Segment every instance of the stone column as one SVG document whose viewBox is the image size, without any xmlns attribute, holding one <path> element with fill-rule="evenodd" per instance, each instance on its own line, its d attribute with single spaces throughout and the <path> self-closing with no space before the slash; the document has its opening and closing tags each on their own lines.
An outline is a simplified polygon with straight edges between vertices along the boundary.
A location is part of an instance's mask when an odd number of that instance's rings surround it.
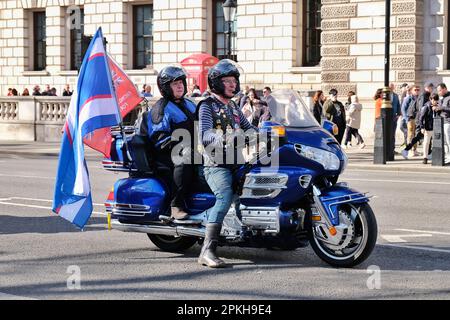
<svg viewBox="0 0 450 320">
<path fill-rule="evenodd" d="M 406 82 L 412 84 L 419 84 L 423 81 L 421 73 L 423 62 L 423 8 L 423 0 L 392 0 L 392 16 L 395 22 L 395 26 L 391 32 L 391 40 L 395 47 L 391 57 L 391 69 L 395 71 L 395 80 L 399 83 Z"/>
</svg>

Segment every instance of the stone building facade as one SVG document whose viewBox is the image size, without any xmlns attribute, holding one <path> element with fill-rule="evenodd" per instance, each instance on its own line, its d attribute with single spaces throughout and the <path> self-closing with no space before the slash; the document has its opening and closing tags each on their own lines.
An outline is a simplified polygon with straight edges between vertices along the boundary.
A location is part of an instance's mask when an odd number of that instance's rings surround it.
<svg viewBox="0 0 450 320">
<path fill-rule="evenodd" d="M 84 34 L 92 35 L 100 25 L 108 42 L 108 50 L 124 68 L 138 86 L 147 83 L 152 85 L 157 95 L 156 74 L 164 65 L 179 62 L 191 54 L 203 52 L 214 54 L 214 13 L 217 8 L 214 0 L 3 0 L 0 3 L 0 95 L 5 95 L 8 87 L 16 87 L 20 92 L 26 87 L 31 90 L 35 84 L 55 86 L 60 94 L 66 83 L 75 84 L 77 72 L 70 69 L 70 33 L 66 24 L 69 19 L 68 8 L 74 6 L 82 8 L 84 13 Z M 276 88 L 291 88 L 299 90 L 309 90 L 337 88 L 343 101 L 346 92 L 353 89 L 362 99 L 368 111 L 364 116 L 373 120 L 373 104 L 371 99 L 376 89 L 383 85 L 385 1 L 369 0 L 321 0 L 320 20 L 321 32 L 321 61 L 317 66 L 304 66 L 305 11 L 309 0 L 238 0 L 236 47 L 237 59 L 244 71 L 242 82 L 260 89 L 266 85 Z M 392 0 L 391 35 L 391 81 L 400 84 L 404 82 L 421 84 L 428 80 L 437 82 L 450 80 L 447 50 L 448 0 Z M 134 69 L 133 10 L 135 6 L 152 4 L 152 63 L 144 68 Z M 35 49 L 33 12 L 45 12 L 46 36 L 46 66 L 44 70 L 34 71 L 33 53 Z M 366 129 L 373 128 L 373 121 L 366 121 Z"/>
</svg>

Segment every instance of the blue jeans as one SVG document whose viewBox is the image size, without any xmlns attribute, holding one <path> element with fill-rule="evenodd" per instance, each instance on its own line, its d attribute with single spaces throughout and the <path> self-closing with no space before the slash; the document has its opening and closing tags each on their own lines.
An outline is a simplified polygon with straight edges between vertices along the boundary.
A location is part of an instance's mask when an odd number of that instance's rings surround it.
<svg viewBox="0 0 450 320">
<path fill-rule="evenodd" d="M 214 206 L 206 211 L 208 223 L 217 223 L 222 224 L 225 217 L 231 206 L 233 200 L 232 179 L 232 173 L 229 169 L 220 167 L 211 167 L 205 166 L 203 170 L 205 178 L 209 186 L 216 197 L 216 201 Z"/>
</svg>

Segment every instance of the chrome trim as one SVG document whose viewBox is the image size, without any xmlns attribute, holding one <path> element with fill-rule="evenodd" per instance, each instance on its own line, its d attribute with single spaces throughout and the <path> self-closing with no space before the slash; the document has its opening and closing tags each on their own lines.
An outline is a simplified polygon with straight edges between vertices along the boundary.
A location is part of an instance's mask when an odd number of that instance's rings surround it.
<svg viewBox="0 0 450 320">
<path fill-rule="evenodd" d="M 197 228 L 190 228 L 182 226 L 169 226 L 161 224 L 143 225 L 128 224 L 122 223 L 115 219 L 111 221 L 112 230 L 113 229 L 125 232 L 137 232 L 141 233 L 154 234 L 179 237 L 180 236 L 184 236 L 205 237 L 205 227 Z"/>
<path fill-rule="evenodd" d="M 246 198 L 267 199 L 274 198 L 280 194 L 283 189 L 287 189 L 286 185 L 288 181 L 289 177 L 287 174 L 273 173 L 247 173 L 245 181 L 243 188 L 243 192 L 241 197 Z M 254 194 L 254 190 L 258 190 L 260 191 L 267 190 L 267 194 L 262 195 Z M 263 179 L 270 180 L 279 180 L 275 183 L 264 183 Z"/>
<path fill-rule="evenodd" d="M 280 232 L 280 216 L 278 207 L 248 207 L 241 205 L 240 209 L 242 224 L 253 229 L 257 230 L 261 230 L 265 233 L 275 234 Z"/>
<path fill-rule="evenodd" d="M 307 189 L 309 186 L 312 180 L 312 175 L 303 175 L 299 177 L 299 183 L 302 188 Z"/>
<path fill-rule="evenodd" d="M 105 206 L 107 212 L 109 212 L 115 215 L 130 216 L 138 217 L 142 217 L 148 214 L 152 213 L 151 207 L 146 205 L 134 204 L 124 204 L 112 203 L 108 206 Z"/>
<path fill-rule="evenodd" d="M 110 171 L 129 172 L 130 170 L 135 172 L 138 170 L 134 168 L 130 168 L 130 166 L 121 161 L 117 161 L 103 160 L 102 163 L 103 168 L 106 170 Z"/>
</svg>

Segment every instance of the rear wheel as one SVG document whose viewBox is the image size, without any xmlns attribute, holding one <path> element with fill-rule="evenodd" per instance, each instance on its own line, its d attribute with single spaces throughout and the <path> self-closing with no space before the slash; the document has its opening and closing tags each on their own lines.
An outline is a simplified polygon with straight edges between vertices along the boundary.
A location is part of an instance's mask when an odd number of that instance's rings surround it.
<svg viewBox="0 0 450 320">
<path fill-rule="evenodd" d="M 360 204 L 352 204 L 344 205 L 339 208 L 339 219 L 340 224 L 336 228 L 338 232 L 335 236 L 330 236 L 324 229 L 324 225 L 319 222 L 312 222 L 309 216 L 310 243 L 316 254 L 323 260 L 329 264 L 336 267 L 353 267 L 361 263 L 369 257 L 375 246 L 377 238 L 377 223 L 373 212 L 370 206 L 366 203 Z"/>
<path fill-rule="evenodd" d="M 186 250 L 192 247 L 196 243 L 198 239 L 193 237 L 179 237 L 160 235 L 151 234 L 147 234 L 150 240 L 159 248 L 164 251 L 171 252 L 181 252 Z"/>
</svg>

